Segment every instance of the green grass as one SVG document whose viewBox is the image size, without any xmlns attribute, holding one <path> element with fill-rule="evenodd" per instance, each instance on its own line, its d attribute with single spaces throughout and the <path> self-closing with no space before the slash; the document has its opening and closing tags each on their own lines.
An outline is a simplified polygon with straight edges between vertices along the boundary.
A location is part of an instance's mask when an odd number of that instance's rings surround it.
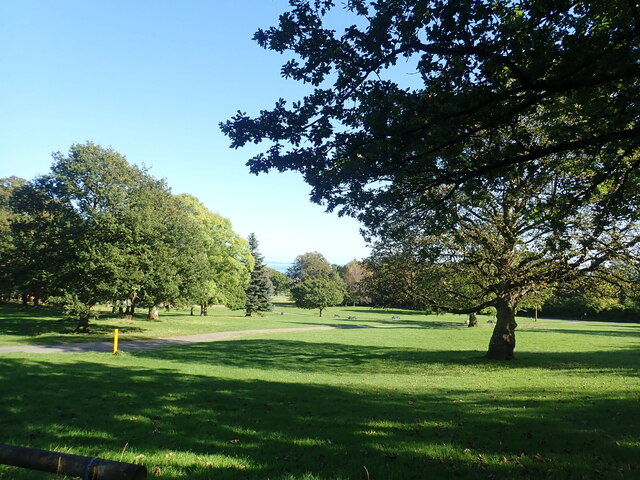
<svg viewBox="0 0 640 480">
<path fill-rule="evenodd" d="M 313 480 L 360 479 L 519 478 L 639 478 L 640 470 L 640 325 L 519 319 L 517 359 L 503 364 L 482 359 L 492 329 L 483 318 L 479 329 L 463 328 L 464 318 L 362 309 L 332 309 L 323 317 L 282 304 L 277 309 L 286 313 L 247 319 L 234 312 L 218 310 L 209 319 L 191 318 L 181 311 L 158 322 L 134 321 L 135 335 L 152 336 L 158 332 L 196 333 L 210 331 L 312 326 L 317 324 L 395 326 L 400 328 L 349 329 L 256 335 L 238 340 L 191 345 L 116 356 L 105 354 L 0 354 L 0 442 L 142 463 L 149 469 L 149 478 Z M 32 343 L 14 320 L 16 309 L 0 309 L 0 325 L 12 323 L 11 337 L 3 343 Z M 48 478 L 38 473 L 0 466 L 1 479 Z M 34 333 L 44 339 L 60 335 L 41 325 L 56 325 L 56 319 L 45 316 L 21 321 L 41 323 Z M 96 323 L 110 326 L 119 320 L 105 319 Z M 62 334 L 58 341 L 78 338 Z"/>
<path fill-rule="evenodd" d="M 188 309 L 179 309 L 168 312 L 161 312 L 160 319 L 156 321 L 146 319 L 146 310 L 138 309 L 135 320 L 128 320 L 112 316 L 108 307 L 96 308 L 101 317 L 91 322 L 90 333 L 74 334 L 75 322 L 61 320 L 61 313 L 55 309 L 24 307 L 15 304 L 3 305 L 0 320 L 0 345 L 43 344 L 53 344 L 111 340 L 113 336 L 113 330 L 118 328 L 120 340 L 130 340 L 249 329 L 310 327 L 329 324 L 347 326 L 367 325 L 373 322 L 379 325 L 396 325 L 404 322 L 432 324 L 435 318 L 441 322 L 451 322 L 464 323 L 464 317 L 448 315 L 433 317 L 406 310 L 378 310 L 354 307 L 332 307 L 325 310 L 322 319 L 318 315 L 318 310 L 304 310 L 293 307 L 291 303 L 285 301 L 275 302 L 274 311 L 263 317 L 245 317 L 244 311 L 233 311 L 220 307 L 209 307 L 209 315 L 201 317 L 197 313 L 192 317 Z M 400 316 L 400 321 L 392 320 L 392 316 Z"/>
</svg>

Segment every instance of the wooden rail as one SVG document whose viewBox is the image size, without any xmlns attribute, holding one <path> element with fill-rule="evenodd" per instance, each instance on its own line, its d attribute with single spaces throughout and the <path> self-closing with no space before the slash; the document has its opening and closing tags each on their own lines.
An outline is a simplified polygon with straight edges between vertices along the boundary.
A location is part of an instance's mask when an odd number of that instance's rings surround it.
<svg viewBox="0 0 640 480">
<path fill-rule="evenodd" d="M 145 466 L 107 460 L 95 457 L 89 457 L 3 444 L 0 444 L 0 464 L 8 465 L 74 477 L 79 477 L 85 480 L 144 480 L 148 476 Z"/>
</svg>

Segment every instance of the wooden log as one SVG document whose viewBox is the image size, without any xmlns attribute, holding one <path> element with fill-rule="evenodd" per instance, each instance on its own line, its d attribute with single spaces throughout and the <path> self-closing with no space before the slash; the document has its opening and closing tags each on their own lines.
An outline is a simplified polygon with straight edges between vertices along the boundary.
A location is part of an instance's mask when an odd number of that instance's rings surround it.
<svg viewBox="0 0 640 480">
<path fill-rule="evenodd" d="M 89 457 L 3 444 L 0 444 L 0 464 L 4 464 L 19 467 L 74 477 L 78 477 L 88 480 L 146 480 L 147 472 L 145 466 L 107 460 L 95 457 Z"/>
</svg>

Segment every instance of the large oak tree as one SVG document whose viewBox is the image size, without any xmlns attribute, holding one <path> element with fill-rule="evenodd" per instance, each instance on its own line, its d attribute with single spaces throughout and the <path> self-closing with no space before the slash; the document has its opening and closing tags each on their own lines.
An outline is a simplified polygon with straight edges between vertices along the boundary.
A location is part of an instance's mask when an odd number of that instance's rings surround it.
<svg viewBox="0 0 640 480">
<path fill-rule="evenodd" d="M 122 155 L 110 149 L 88 143 L 72 145 L 68 155 L 56 152 L 50 173 L 35 178 L 15 191 L 10 202 L 14 215 L 11 225 L 15 249 L 10 259 L 13 280 L 17 290 L 43 299 L 52 296 L 64 297 L 82 308 L 77 311 L 80 316 L 79 328 L 87 329 L 90 309 L 98 302 L 114 300 L 127 283 L 127 255 L 121 247 L 128 237 L 128 223 L 124 221 L 126 209 L 122 208 L 127 202 L 133 189 L 144 176 L 142 171 L 130 165 Z"/>
<path fill-rule="evenodd" d="M 362 220 L 369 233 L 387 238 L 412 237 L 439 238 L 433 245 L 439 256 L 449 255 L 451 265 L 484 265 L 478 254 L 492 262 L 491 285 L 501 285 L 490 300 L 504 307 L 490 343 L 490 357 L 511 358 L 515 341 L 513 311 L 518 298 L 533 288 L 539 276 L 533 266 L 553 260 L 553 272 L 544 275 L 547 284 L 595 269 L 637 244 L 637 202 L 639 177 L 640 111 L 640 13 L 636 2 L 621 0 L 607 2 L 530 0 L 513 2 L 400 0 L 391 2 L 350 0 L 340 16 L 331 0 L 291 0 L 291 9 L 280 17 L 279 25 L 256 33 L 255 38 L 263 47 L 292 55 L 281 71 L 284 76 L 310 84 L 310 94 L 288 105 L 284 99 L 253 117 L 241 112 L 221 126 L 236 148 L 251 142 L 270 141 L 264 152 L 248 160 L 253 173 L 292 170 L 301 172 L 312 187 L 312 200 Z M 475 228 L 491 230 L 490 238 L 467 236 Z M 543 191 L 538 206 L 530 192 Z M 524 206 L 515 201 L 521 194 L 527 199 Z M 347 21 L 341 32 L 331 27 Z M 486 218 L 486 208 L 499 210 Z"/>
<path fill-rule="evenodd" d="M 215 304 L 225 305 L 233 309 L 241 309 L 245 303 L 245 293 L 254 263 L 248 243 L 232 229 L 231 221 L 211 211 L 195 197 L 187 194 L 181 194 L 177 196 L 186 214 L 192 221 L 192 230 L 189 234 L 195 234 L 196 237 L 188 252 L 192 275 L 184 298 L 185 302 L 200 304 L 200 315 L 208 315 L 208 305 Z"/>
</svg>

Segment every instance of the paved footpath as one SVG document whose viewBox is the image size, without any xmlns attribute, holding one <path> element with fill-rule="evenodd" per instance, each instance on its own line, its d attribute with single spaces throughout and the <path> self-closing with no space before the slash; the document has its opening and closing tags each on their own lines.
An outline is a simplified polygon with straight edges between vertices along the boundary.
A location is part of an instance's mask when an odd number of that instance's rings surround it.
<svg viewBox="0 0 640 480">
<path fill-rule="evenodd" d="M 269 334 L 318 330 L 350 329 L 359 328 L 393 328 L 393 326 L 345 325 L 336 325 L 332 326 L 325 326 L 247 330 L 210 333 L 150 339 L 120 341 L 118 351 L 131 352 L 155 349 L 197 343 L 210 342 L 240 338 L 247 335 L 264 334 Z M 27 345 L 5 346 L 0 347 L 0 353 L 69 353 L 102 352 L 112 353 L 113 349 L 113 341 L 90 342 L 44 345 Z"/>
</svg>

